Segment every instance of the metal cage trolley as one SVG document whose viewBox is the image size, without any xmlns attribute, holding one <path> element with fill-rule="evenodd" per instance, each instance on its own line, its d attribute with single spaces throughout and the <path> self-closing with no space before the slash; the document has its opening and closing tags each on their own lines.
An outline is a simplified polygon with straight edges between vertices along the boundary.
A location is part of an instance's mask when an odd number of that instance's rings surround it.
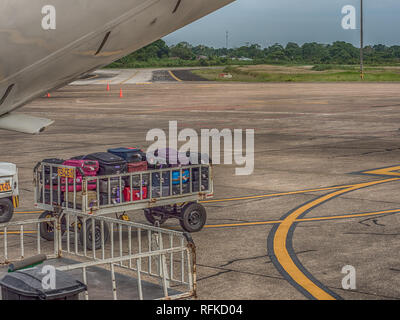
<svg viewBox="0 0 400 320">
<path fill-rule="evenodd" d="M 92 227 L 88 226 L 86 233 L 83 229 L 81 220 L 77 225 L 67 225 L 65 216 L 80 214 L 99 216 L 114 214 L 120 219 L 129 221 L 126 211 L 143 210 L 147 221 L 156 226 L 160 226 L 171 218 L 178 219 L 183 230 L 191 233 L 200 231 L 204 227 L 207 218 L 206 209 L 198 202 L 213 197 L 213 182 L 212 165 L 206 164 L 192 165 L 174 168 L 159 169 L 137 172 L 100 176 L 86 176 L 80 168 L 43 162 L 39 162 L 34 169 L 34 195 L 35 207 L 44 211 L 40 218 L 47 218 L 58 217 L 62 228 L 69 229 L 78 227 L 80 231 L 87 239 L 87 243 L 91 243 L 92 235 Z M 54 228 L 52 224 L 47 223 L 42 225 L 41 236 L 49 241 L 54 239 Z M 96 248 L 100 247 L 100 241 L 95 233 L 96 243 Z M 94 226 L 95 232 L 100 226 Z"/>
</svg>

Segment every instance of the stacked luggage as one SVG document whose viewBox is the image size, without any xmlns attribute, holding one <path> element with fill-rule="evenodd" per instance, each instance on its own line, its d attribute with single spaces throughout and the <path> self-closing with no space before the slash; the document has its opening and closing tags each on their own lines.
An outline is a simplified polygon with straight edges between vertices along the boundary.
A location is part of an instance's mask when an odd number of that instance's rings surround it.
<svg viewBox="0 0 400 320">
<path fill-rule="evenodd" d="M 58 194 L 57 189 L 54 188 L 58 186 L 59 179 L 57 170 L 51 170 L 49 166 L 45 166 L 44 179 L 45 188 L 44 193 L 44 201 L 43 198 L 43 190 L 41 190 L 40 197 L 40 201 L 52 205 L 60 205 L 64 202 L 63 196 L 62 192 L 58 200 Z M 64 159 L 52 158 L 50 159 L 45 159 L 41 162 L 51 165 L 61 165 L 64 163 Z M 43 177 L 44 176 L 40 175 L 40 181 L 42 182 Z M 51 185 L 53 186 L 53 190 L 49 190 Z"/>
<path fill-rule="evenodd" d="M 45 166 L 44 174 L 45 182 L 45 204 L 60 205 L 65 202 L 71 203 L 74 191 L 76 192 L 76 203 L 78 208 L 82 202 L 82 188 L 83 177 L 88 177 L 116 175 L 127 173 L 125 177 L 112 177 L 88 182 L 88 191 L 89 207 L 94 206 L 99 193 L 99 205 L 109 205 L 146 199 L 150 197 L 150 179 L 151 181 L 151 193 L 153 198 L 163 197 L 182 194 L 190 193 L 190 170 L 180 168 L 183 166 L 203 163 L 201 154 L 190 154 L 190 163 L 180 163 L 178 151 L 171 149 L 156 150 L 154 159 L 147 159 L 146 155 L 142 150 L 135 148 L 118 148 L 100 152 L 74 157 L 68 160 L 54 159 L 48 159 L 41 161 L 48 164 L 61 165 L 77 168 L 74 177 L 59 177 L 57 170 L 52 170 L 51 175 L 49 167 Z M 192 192 L 204 191 L 208 189 L 208 169 L 192 168 Z M 157 172 L 159 169 L 176 168 L 177 171 Z M 143 174 L 130 176 L 128 173 L 137 173 Z M 182 185 L 181 182 L 181 170 L 182 172 Z M 53 193 L 51 204 L 51 192 Z M 156 171 L 150 174 L 152 170 Z M 200 176 L 202 181 L 200 185 Z"/>
</svg>

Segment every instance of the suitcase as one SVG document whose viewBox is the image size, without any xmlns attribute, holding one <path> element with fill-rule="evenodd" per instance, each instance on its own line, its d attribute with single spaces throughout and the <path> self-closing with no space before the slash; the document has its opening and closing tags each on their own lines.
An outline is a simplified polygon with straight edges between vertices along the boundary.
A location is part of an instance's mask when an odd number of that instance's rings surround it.
<svg viewBox="0 0 400 320">
<path fill-rule="evenodd" d="M 65 160 L 56 158 L 52 158 L 50 159 L 46 159 L 42 160 L 42 163 L 46 163 L 54 165 L 61 165 L 63 164 Z M 47 166 L 46 165 L 45 173 L 50 173 L 49 171 L 49 167 Z"/>
<path fill-rule="evenodd" d="M 169 185 L 167 186 L 162 186 L 162 196 L 160 193 L 160 187 L 158 186 L 153 186 L 152 189 L 152 198 L 156 198 L 172 196 L 181 194 L 180 193 L 180 185 L 174 185 L 172 186 L 172 190 L 170 193 L 170 187 Z M 190 184 L 185 184 L 187 185 L 182 185 L 182 194 L 186 194 L 190 193 Z"/>
<path fill-rule="evenodd" d="M 54 202 L 50 203 L 50 188 L 46 186 L 45 191 L 45 198 L 43 201 L 43 194 L 42 189 L 40 193 L 40 203 L 43 203 L 49 205 L 59 205 L 61 206 L 64 201 L 64 193 L 62 192 L 60 192 L 60 201 L 58 201 L 58 192 L 59 191 L 55 190 L 52 191 L 53 195 L 53 201 Z"/>
<path fill-rule="evenodd" d="M 201 191 L 205 191 L 209 189 L 209 173 L 207 168 L 202 168 L 201 171 L 201 190 L 199 190 L 199 182 L 200 176 L 199 172 L 200 170 L 199 168 L 196 168 L 192 169 L 193 178 L 192 183 L 192 190 L 195 192 Z"/>
<path fill-rule="evenodd" d="M 63 164 L 65 160 L 60 159 L 56 158 L 53 158 L 49 159 L 45 159 L 41 162 L 44 163 L 55 165 L 61 165 Z M 50 185 L 50 167 L 45 165 L 45 183 L 46 185 Z M 57 185 L 58 183 L 58 175 L 57 168 L 54 168 L 53 166 L 52 177 L 53 185 Z M 40 175 L 40 180 L 42 183 L 42 175 Z"/>
<path fill-rule="evenodd" d="M 68 160 L 64 162 L 63 161 L 63 165 L 82 169 L 83 172 L 85 176 L 96 176 L 99 170 L 99 162 L 96 160 L 77 160 L 71 159 L 73 160 Z M 82 175 L 80 171 L 76 169 L 76 173 L 78 177 Z"/>
<path fill-rule="evenodd" d="M 172 184 L 175 185 L 180 185 L 180 171 L 173 171 L 172 174 Z M 182 171 L 182 184 L 185 184 L 189 182 L 190 178 L 190 170 L 187 169 Z"/>
<path fill-rule="evenodd" d="M 140 175 L 133 175 L 132 178 L 132 183 L 134 188 L 140 188 Z M 142 186 L 148 186 L 149 184 L 150 174 L 143 174 L 142 177 Z M 127 176 L 125 179 L 125 185 L 128 187 L 130 187 L 130 176 Z"/>
<path fill-rule="evenodd" d="M 72 167 L 81 168 L 75 170 L 76 178 L 75 177 L 76 184 L 82 184 L 82 173 L 86 176 L 96 176 L 99 169 L 99 165 L 98 161 L 92 160 L 68 160 L 63 163 L 63 165 Z M 73 192 L 73 185 L 74 181 L 72 178 L 68 178 L 68 184 L 71 185 L 72 190 Z M 64 178 L 61 178 L 61 185 L 65 186 L 66 178 L 62 177 Z M 97 182 L 93 181 L 92 181 L 88 183 L 90 184 L 94 184 Z M 88 190 L 92 190 L 94 189 L 90 189 Z"/>
<path fill-rule="evenodd" d="M 138 189 L 133 189 L 133 194 L 131 197 L 131 188 L 129 187 L 125 187 L 123 192 L 124 196 L 124 201 L 127 202 L 133 201 L 137 201 L 141 199 L 140 194 L 140 188 Z M 147 187 L 143 187 L 142 189 L 143 199 L 147 199 Z"/>
<path fill-rule="evenodd" d="M 125 173 L 127 172 L 127 162 L 122 158 L 110 153 L 104 152 L 99 153 L 94 153 L 89 155 L 84 158 L 86 159 L 93 160 L 97 160 L 99 164 L 99 168 L 98 175 L 102 176 L 105 175 L 109 175 Z"/>
<path fill-rule="evenodd" d="M 172 185 L 180 185 L 180 171 L 173 171 L 172 174 Z M 169 186 L 170 184 L 170 173 L 168 172 L 162 172 L 162 185 L 165 186 Z M 152 173 L 152 185 L 155 186 L 159 186 L 160 184 L 160 174 L 159 172 L 156 172 Z M 182 184 L 186 184 L 190 179 L 190 170 L 187 169 L 182 171 Z"/>
<path fill-rule="evenodd" d="M 97 188 L 97 184 L 94 180 L 93 182 L 88 183 L 87 189 L 90 190 L 96 190 Z M 81 179 L 79 184 L 79 182 L 78 181 L 75 185 L 75 191 L 78 192 L 82 191 L 82 188 L 83 190 Z M 59 185 L 61 193 L 62 192 L 66 192 L 67 188 L 65 184 L 65 180 L 64 179 L 64 184 Z M 74 187 L 73 182 L 72 184 L 68 184 L 68 191 L 70 194 L 74 192 Z M 53 190 L 56 191 L 58 190 L 58 185 L 53 185 Z M 50 185 L 46 185 L 46 189 L 50 189 Z"/>
<path fill-rule="evenodd" d="M 95 191 L 88 191 L 88 208 L 96 207 L 97 205 L 97 192 Z M 75 201 L 77 210 L 78 209 L 82 209 L 82 192 L 77 192 Z M 70 201 L 73 200 L 73 194 L 71 195 L 70 193 L 68 201 L 68 206 L 69 208 L 73 208 L 73 202 Z"/>
<path fill-rule="evenodd" d="M 116 148 L 114 149 L 109 149 L 108 152 L 113 154 L 124 159 L 125 161 L 129 163 L 146 162 L 146 154 L 141 150 L 137 148 Z"/>
<path fill-rule="evenodd" d="M 122 196 L 123 198 L 123 192 L 121 192 L 117 191 L 115 194 L 111 194 L 110 200 L 112 201 L 109 204 L 108 193 L 100 193 L 100 205 L 107 205 L 118 204 L 122 202 L 123 202 Z"/>
<path fill-rule="evenodd" d="M 87 190 L 96 190 L 97 188 L 97 184 L 95 181 L 87 184 Z M 75 186 L 75 191 L 78 192 L 82 191 L 83 187 L 82 188 L 82 183 L 78 183 L 78 181 Z M 68 191 L 69 193 L 73 193 L 74 191 L 74 186 L 73 184 L 69 184 L 68 187 Z M 65 184 L 64 185 L 60 185 L 60 190 L 64 192 L 66 192 L 67 188 Z M 57 190 L 58 186 L 53 186 L 53 190 Z"/>
<path fill-rule="evenodd" d="M 122 189 L 122 191 L 125 187 L 125 180 L 121 179 L 121 183 L 120 185 L 120 181 L 117 177 L 117 179 L 110 179 L 110 190 L 113 195 L 117 190 L 117 189 L 121 187 Z M 101 179 L 103 180 L 99 180 L 99 188 L 101 193 L 108 193 L 108 188 L 109 182 L 108 184 L 108 179 Z"/>
<path fill-rule="evenodd" d="M 160 173 L 161 172 L 152 172 L 151 176 L 152 184 L 153 187 L 159 187 L 160 185 L 160 183 L 163 186 L 170 186 L 170 176 L 169 172 L 162 172 L 161 176 Z M 160 177 L 162 177 L 161 179 L 161 183 L 160 182 Z"/>
<path fill-rule="evenodd" d="M 186 194 L 190 193 L 190 184 L 188 183 L 182 185 L 182 194 Z M 173 185 L 172 188 L 172 195 L 179 195 L 180 193 L 180 185 Z M 192 192 L 196 192 L 194 191 L 192 190 Z"/>
<path fill-rule="evenodd" d="M 132 162 L 127 164 L 127 168 L 129 173 L 136 172 L 146 171 L 148 170 L 148 166 L 147 161 L 143 161 L 139 162 Z"/>
<path fill-rule="evenodd" d="M 170 192 L 170 187 L 169 185 L 167 186 L 162 186 L 162 196 L 160 193 L 160 187 L 158 186 L 153 186 L 152 189 L 152 197 L 153 199 L 156 198 L 171 196 L 172 194 Z"/>
<path fill-rule="evenodd" d="M 169 168 L 177 167 L 180 165 L 179 158 L 179 152 L 174 149 L 170 148 L 166 148 L 164 149 L 159 149 L 155 150 L 154 154 L 154 158 L 150 159 L 148 159 L 149 164 L 152 169 L 156 169 Z M 170 160 L 170 156 L 171 154 L 171 158 Z"/>
<path fill-rule="evenodd" d="M 79 155 L 81 156 L 76 156 L 71 158 L 71 160 L 84 160 L 86 156 L 84 155 Z"/>
</svg>

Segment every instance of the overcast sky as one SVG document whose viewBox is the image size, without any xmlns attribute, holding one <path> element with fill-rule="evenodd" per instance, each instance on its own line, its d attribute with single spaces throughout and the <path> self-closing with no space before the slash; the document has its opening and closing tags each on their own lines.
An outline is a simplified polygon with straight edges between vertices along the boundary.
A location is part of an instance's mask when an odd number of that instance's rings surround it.
<svg viewBox="0 0 400 320">
<path fill-rule="evenodd" d="M 342 7 L 346 5 L 354 5 L 358 11 L 360 0 L 235 0 L 237 1 L 220 10 L 164 38 L 170 44 L 186 41 L 195 45 L 200 44 L 217 47 L 225 47 L 226 31 L 229 31 L 229 47 L 235 47 L 251 43 L 258 43 L 264 47 L 277 43 L 285 44 L 290 41 L 300 43 L 308 42 L 331 43 L 338 40 L 347 41 L 359 46 L 359 30 L 344 30 L 341 25 L 342 15 Z M 364 0 L 365 30 L 365 44 L 372 44 L 382 43 L 387 45 L 400 44 L 400 0 Z M 359 25 L 357 20 L 357 29 Z"/>
</svg>

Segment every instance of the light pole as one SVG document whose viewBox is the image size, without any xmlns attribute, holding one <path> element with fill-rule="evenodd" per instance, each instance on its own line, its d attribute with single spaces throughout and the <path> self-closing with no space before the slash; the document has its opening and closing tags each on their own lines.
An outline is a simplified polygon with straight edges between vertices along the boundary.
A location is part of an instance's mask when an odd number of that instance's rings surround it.
<svg viewBox="0 0 400 320">
<path fill-rule="evenodd" d="M 364 26 L 363 7 L 363 0 L 359 0 L 361 1 L 360 6 L 360 72 L 361 80 L 365 79 L 364 78 L 364 57 L 363 53 L 364 43 L 364 32 L 363 28 Z"/>
</svg>

